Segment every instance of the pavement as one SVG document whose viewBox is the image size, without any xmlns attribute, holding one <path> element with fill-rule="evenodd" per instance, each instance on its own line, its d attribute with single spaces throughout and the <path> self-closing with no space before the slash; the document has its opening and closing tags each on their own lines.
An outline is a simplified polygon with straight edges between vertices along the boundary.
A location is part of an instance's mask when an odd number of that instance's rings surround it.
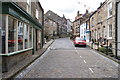
<svg viewBox="0 0 120 80">
<path fill-rule="evenodd" d="M 60 39 L 55 40 L 53 44 L 47 49 L 45 53 L 34 62 L 28 67 L 19 74 L 16 76 L 16 80 L 17 78 L 28 79 L 38 79 L 38 80 L 42 78 L 47 78 L 55 80 L 54 78 L 85 78 L 85 79 L 89 78 L 91 80 L 93 79 L 97 80 L 94 78 L 99 78 L 101 80 L 119 80 L 120 75 L 118 70 L 119 64 L 99 54 L 93 50 L 87 47 L 74 47 L 73 42 L 68 38 L 62 38 Z"/>
<path fill-rule="evenodd" d="M 54 41 L 55 40 L 52 40 L 48 42 L 43 46 L 43 48 L 39 50 L 33 55 L 28 58 L 27 58 L 16 65 L 10 70 L 8 72 L 4 73 L 2 73 L 2 79 L 5 80 L 9 78 L 9 79 L 15 77 L 15 75 L 16 75 L 20 72 L 27 67 L 32 63 L 44 53 L 47 49 Z"/>
</svg>

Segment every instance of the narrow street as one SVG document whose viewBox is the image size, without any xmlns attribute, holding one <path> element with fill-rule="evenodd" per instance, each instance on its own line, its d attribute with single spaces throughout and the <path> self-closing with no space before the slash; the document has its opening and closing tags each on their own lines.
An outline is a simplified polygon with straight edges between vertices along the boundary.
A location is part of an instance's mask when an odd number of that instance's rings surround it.
<svg viewBox="0 0 120 80">
<path fill-rule="evenodd" d="M 21 74 L 25 74 L 23 75 L 18 75 L 17 78 L 118 78 L 118 64 L 106 58 L 92 50 L 88 48 L 82 47 L 74 47 L 73 43 L 72 42 L 69 38 L 63 38 L 55 40 L 55 41 L 42 56 L 31 65 L 33 67 L 29 67 L 22 72 Z"/>
</svg>

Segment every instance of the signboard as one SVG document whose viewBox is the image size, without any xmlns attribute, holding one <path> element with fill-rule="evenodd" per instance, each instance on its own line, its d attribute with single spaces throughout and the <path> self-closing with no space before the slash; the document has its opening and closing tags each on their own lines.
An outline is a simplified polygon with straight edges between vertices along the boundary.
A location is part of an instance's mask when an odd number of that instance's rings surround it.
<svg viewBox="0 0 120 80">
<path fill-rule="evenodd" d="M 120 51 L 119 52 L 120 49 L 120 32 L 119 33 L 120 29 L 120 3 L 119 1 L 117 8 L 117 41 L 118 43 L 119 42 L 118 44 L 117 42 L 118 45 L 118 47 L 119 51 L 118 49 L 117 51 L 118 55 L 120 55 Z"/>
</svg>

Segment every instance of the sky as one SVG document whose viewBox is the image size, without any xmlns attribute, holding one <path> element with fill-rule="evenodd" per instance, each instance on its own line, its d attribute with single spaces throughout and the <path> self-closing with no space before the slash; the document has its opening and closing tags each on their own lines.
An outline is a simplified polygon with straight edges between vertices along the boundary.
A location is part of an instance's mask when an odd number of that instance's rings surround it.
<svg viewBox="0 0 120 80">
<path fill-rule="evenodd" d="M 66 18 L 72 20 L 70 21 L 74 21 L 78 11 L 83 14 L 84 14 L 87 8 L 89 10 L 89 12 L 94 11 L 100 6 L 100 3 L 106 1 L 104 0 L 39 0 L 44 10 L 44 14 L 45 13 L 49 10 L 53 11 L 53 12 L 62 17 L 63 15 L 64 14 Z"/>
</svg>

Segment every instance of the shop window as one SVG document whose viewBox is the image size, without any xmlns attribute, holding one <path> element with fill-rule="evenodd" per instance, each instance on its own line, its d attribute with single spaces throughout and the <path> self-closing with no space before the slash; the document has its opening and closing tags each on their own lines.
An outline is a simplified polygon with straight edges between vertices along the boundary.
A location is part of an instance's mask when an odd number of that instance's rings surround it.
<svg viewBox="0 0 120 80">
<path fill-rule="evenodd" d="M 27 49 L 28 47 L 28 25 L 24 24 L 24 48 Z"/>
<path fill-rule="evenodd" d="M 29 47 L 31 48 L 33 44 L 32 41 L 33 37 L 32 39 L 33 35 L 32 37 L 33 32 L 33 28 L 31 27 L 30 26 L 29 37 Z"/>
<path fill-rule="evenodd" d="M 23 23 L 22 22 L 18 22 L 18 50 L 23 50 Z"/>
<path fill-rule="evenodd" d="M 8 53 L 15 52 L 16 50 L 16 30 L 17 32 L 16 27 L 16 20 L 10 17 L 8 17 Z"/>
<path fill-rule="evenodd" d="M 3 55 L 5 52 L 6 46 L 5 48 L 6 42 L 6 35 L 5 37 L 6 33 L 6 16 L 2 16 L 2 24 L 1 22 L 2 26 L 1 34 L 2 38 L 2 51 Z"/>
<path fill-rule="evenodd" d="M 24 50 L 25 49 L 32 48 L 33 46 L 33 28 L 25 23 L 24 23 L 20 21 L 19 21 L 11 16 L 4 16 L 3 14 L 2 19 L 2 26 L 1 31 L 2 45 L 1 43 L 2 47 L 2 54 L 15 52 Z M 40 36 L 39 38 L 41 39 Z M 40 40 L 39 41 L 40 43 Z"/>
</svg>

